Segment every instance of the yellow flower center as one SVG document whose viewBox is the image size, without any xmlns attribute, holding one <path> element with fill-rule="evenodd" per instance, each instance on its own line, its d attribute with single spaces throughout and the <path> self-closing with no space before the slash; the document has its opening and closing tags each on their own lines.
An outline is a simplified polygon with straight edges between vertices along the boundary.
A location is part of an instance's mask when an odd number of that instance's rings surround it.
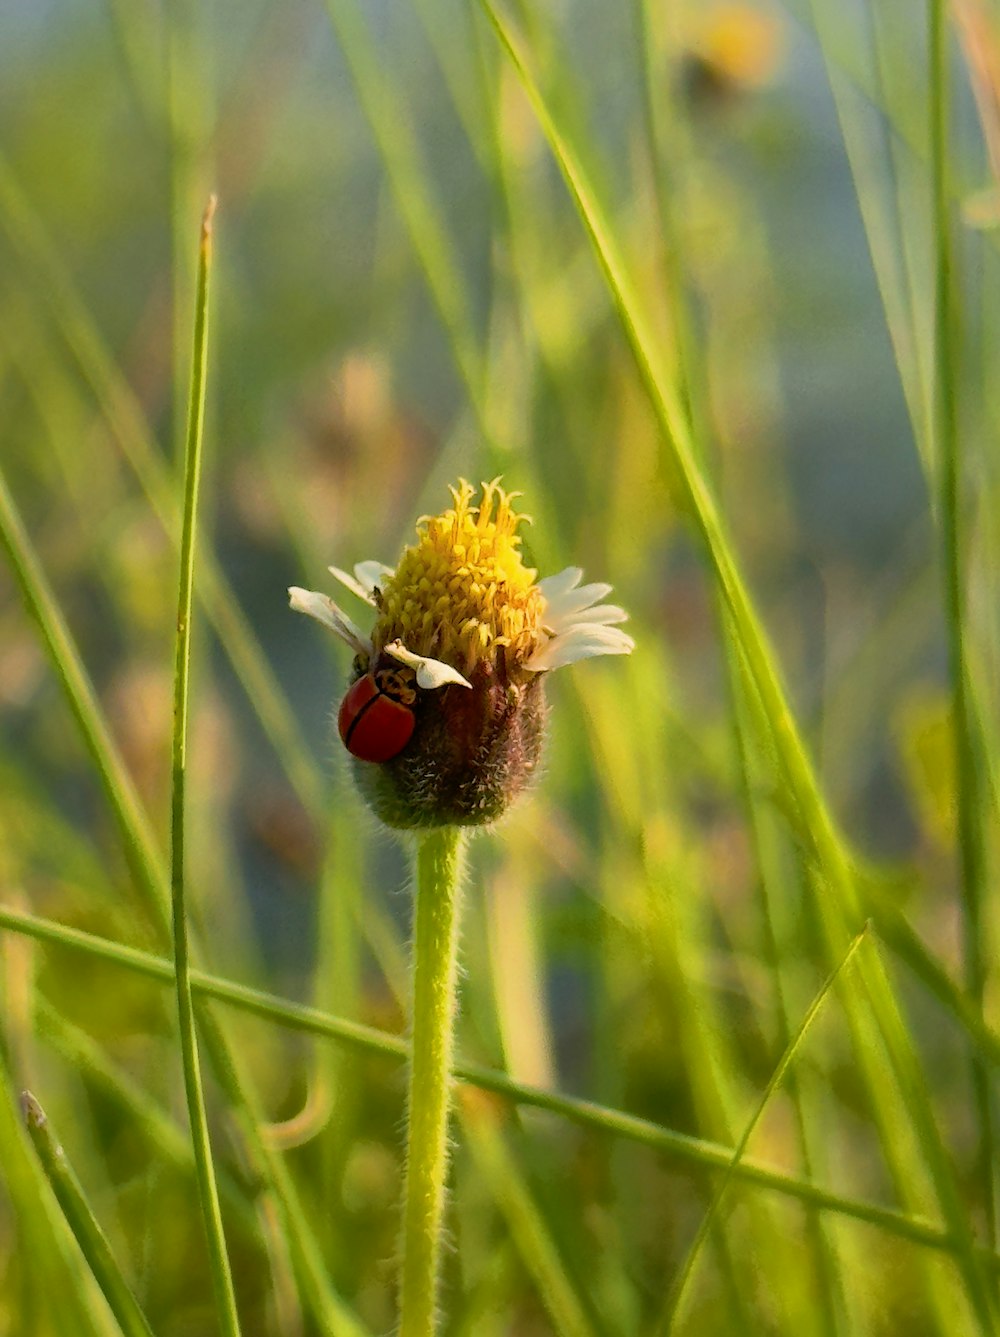
<svg viewBox="0 0 1000 1337">
<path fill-rule="evenodd" d="M 378 618 L 373 637 L 376 651 L 398 638 L 411 652 L 436 658 L 466 673 L 482 659 L 497 660 L 502 653 L 509 669 L 527 657 L 538 643 L 545 600 L 535 581 L 536 571 L 523 565 L 517 528 L 526 517 L 517 514 L 511 505 L 518 494 L 504 492 L 496 480 L 483 486 L 479 506 L 470 505 L 475 489 L 462 479 L 458 487 L 450 489 L 454 505 L 439 516 L 420 519 L 417 543 L 405 549 L 393 576 L 381 591 Z"/>
</svg>

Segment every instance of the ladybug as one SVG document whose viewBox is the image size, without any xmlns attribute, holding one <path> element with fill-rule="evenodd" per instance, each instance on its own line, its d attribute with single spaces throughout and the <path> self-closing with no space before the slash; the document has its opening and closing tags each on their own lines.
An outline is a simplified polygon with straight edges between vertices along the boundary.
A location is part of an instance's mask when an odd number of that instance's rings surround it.
<svg viewBox="0 0 1000 1337">
<path fill-rule="evenodd" d="M 411 669 L 384 668 L 365 673 L 353 682 L 341 703 L 338 714 L 338 726 L 341 738 L 348 751 L 360 760 L 376 763 L 385 762 L 400 753 L 412 736 L 416 722 L 413 708 L 417 694 L 413 684 L 414 675 Z"/>
</svg>

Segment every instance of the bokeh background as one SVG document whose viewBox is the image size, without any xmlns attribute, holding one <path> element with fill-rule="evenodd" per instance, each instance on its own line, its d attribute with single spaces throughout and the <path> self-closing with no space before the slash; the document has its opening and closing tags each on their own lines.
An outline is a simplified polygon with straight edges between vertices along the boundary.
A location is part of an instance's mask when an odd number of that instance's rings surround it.
<svg viewBox="0 0 1000 1337">
<path fill-rule="evenodd" d="M 192 728 L 189 868 L 206 963 L 217 974 L 401 1033 L 405 1027 L 409 849 L 378 831 L 355 798 L 331 722 L 349 658 L 321 629 L 287 610 L 286 587 L 331 588 L 326 564 L 394 558 L 421 514 L 443 508 L 448 481 L 502 476 L 534 519 L 524 549 L 543 574 L 578 562 L 632 613 L 634 659 L 585 664 L 554 679 L 546 772 L 536 791 L 472 849 L 461 1048 L 466 1056 L 729 1147 L 828 969 L 796 837 L 766 758 L 741 754 L 740 707 L 709 572 L 591 247 L 514 71 L 478 7 L 436 0 L 401 3 L 0 2 L 0 465 L 160 848 L 166 849 L 177 532 L 199 218 L 210 191 L 218 194 Z M 696 422 L 703 460 L 834 816 L 863 866 L 885 884 L 951 970 L 960 958 L 947 650 L 930 411 L 932 303 L 925 18 L 891 4 L 562 4 L 509 8 L 560 124 L 591 173 Z M 649 1332 L 711 1192 L 704 1172 L 639 1146 L 488 1100 L 465 1109 L 455 1148 L 449 1333 Z M 7 1097 L 30 1085 L 47 1109 L 158 1334 L 212 1333 L 211 1300 L 182 1132 L 184 1108 L 168 990 L 84 954 L 2 936 Z M 162 952 L 96 771 L 11 570 L 0 568 L 0 898 L 7 907 Z M 374 1332 L 391 1326 L 403 1076 L 398 1066 L 226 1011 L 330 1285 Z M 734 1198 L 692 1281 L 685 1331 L 965 1332 L 944 1322 L 921 1246 L 772 1197 Z M 989 129 L 990 10 L 961 6 L 953 38 L 955 211 L 965 269 L 962 427 L 969 445 L 972 626 L 987 731 L 993 717 L 996 257 L 990 217 Z M 776 1096 L 750 1149 L 755 1156 L 862 1198 L 895 1201 L 843 1017 L 832 1000 L 804 1045 L 800 1096 Z M 325 1332 L 329 1326 L 248 1167 L 213 1084 L 213 1129 L 231 1189 L 226 1210 L 247 1334 Z M 13 1173 L 0 1209 L 0 1333 L 104 1331 L 99 1303 L 77 1314 L 51 1278 L 80 1271 L 72 1248 L 40 1268 L 23 1184 Z M 980 1225 L 965 1043 L 910 975 L 899 979 L 944 1130 Z M 555 1246 L 557 1282 L 540 1276 L 534 1229 Z M 502 1190 L 512 1180 L 528 1197 L 520 1216 Z"/>
</svg>

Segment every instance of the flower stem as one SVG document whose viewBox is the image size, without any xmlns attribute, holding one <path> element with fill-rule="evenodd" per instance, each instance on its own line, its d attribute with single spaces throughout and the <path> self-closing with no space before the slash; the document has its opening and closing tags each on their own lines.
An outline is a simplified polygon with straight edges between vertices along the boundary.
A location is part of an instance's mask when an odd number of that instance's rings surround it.
<svg viewBox="0 0 1000 1337">
<path fill-rule="evenodd" d="M 448 1151 L 447 1129 L 450 1106 L 454 1019 L 456 1007 L 463 834 L 459 827 L 442 827 L 421 836 L 417 854 L 417 883 L 413 947 L 412 1052 L 408 1093 L 408 1143 L 403 1215 L 403 1245 L 399 1337 L 430 1337 L 434 1330 Z"/>
</svg>

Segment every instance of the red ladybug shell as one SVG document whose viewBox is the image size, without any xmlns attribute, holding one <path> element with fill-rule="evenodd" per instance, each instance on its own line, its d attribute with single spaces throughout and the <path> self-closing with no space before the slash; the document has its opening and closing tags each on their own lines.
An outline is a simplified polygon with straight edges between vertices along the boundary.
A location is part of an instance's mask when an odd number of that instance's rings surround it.
<svg viewBox="0 0 1000 1337">
<path fill-rule="evenodd" d="M 386 761 L 397 755 L 408 743 L 415 727 L 414 713 L 408 706 L 381 691 L 372 673 L 367 673 L 350 686 L 339 708 L 338 725 L 341 738 L 350 753 L 361 760 L 377 763 Z"/>
</svg>

